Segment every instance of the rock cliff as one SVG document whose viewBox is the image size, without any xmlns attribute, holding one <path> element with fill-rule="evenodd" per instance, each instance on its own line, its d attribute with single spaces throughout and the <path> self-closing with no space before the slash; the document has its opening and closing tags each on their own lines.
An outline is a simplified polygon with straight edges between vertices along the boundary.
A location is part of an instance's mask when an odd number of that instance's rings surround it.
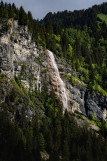
<svg viewBox="0 0 107 161">
<path fill-rule="evenodd" d="M 41 48 L 38 48 L 35 43 L 32 43 L 32 36 L 28 31 L 27 27 L 23 26 L 18 26 L 17 21 L 10 21 L 7 23 L 11 22 L 11 26 L 9 30 L 8 31 L 1 34 L 0 41 L 0 72 L 3 74 L 7 75 L 7 80 L 11 81 L 14 78 L 20 78 L 22 85 L 30 92 L 37 89 L 37 90 L 41 92 L 44 81 L 46 81 L 48 85 L 48 89 L 50 92 L 53 88 L 55 92 L 55 93 L 62 103 L 63 107 L 71 112 L 73 112 L 77 111 L 81 113 L 90 118 L 91 118 L 93 114 L 96 115 L 96 119 L 100 120 L 104 119 L 105 121 L 107 118 L 107 97 L 104 97 L 99 95 L 94 92 L 89 91 L 86 87 L 85 84 L 78 79 L 79 75 L 78 72 L 75 78 L 75 72 L 67 65 L 66 61 L 62 59 L 57 57 L 52 53 L 52 56 L 54 60 L 55 65 L 53 69 L 52 64 L 53 66 L 52 61 L 48 50 L 44 51 L 41 46 Z M 7 87 L 10 84 L 6 81 L 7 82 L 7 86 L 2 84 L 4 83 L 0 84 L 1 91 L 0 92 L 0 101 L 1 103 L 5 102 L 6 95 L 6 91 L 10 92 L 11 88 L 8 89 Z M 33 114 L 33 110 L 30 110 L 28 116 L 32 116 Z M 72 78 L 75 83 L 66 78 L 70 77 L 73 76 Z M 29 108 L 25 108 L 28 110 L 29 112 Z M 19 109 L 21 108 L 19 105 Z M 2 91 L 4 90 L 5 92 Z"/>
</svg>

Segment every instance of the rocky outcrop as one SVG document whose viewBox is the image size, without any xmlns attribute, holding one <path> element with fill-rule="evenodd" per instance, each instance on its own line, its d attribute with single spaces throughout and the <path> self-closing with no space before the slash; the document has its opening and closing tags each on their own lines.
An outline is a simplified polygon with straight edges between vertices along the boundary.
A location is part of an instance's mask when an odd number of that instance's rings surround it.
<svg viewBox="0 0 107 161">
<path fill-rule="evenodd" d="M 84 83 L 80 81 L 74 77 L 75 80 L 77 85 L 75 85 L 71 82 L 69 82 L 66 78 L 66 75 L 67 75 L 70 76 L 70 75 L 75 76 L 75 72 L 68 66 L 65 60 L 58 58 L 56 58 L 57 63 L 60 74 L 62 78 L 66 85 L 66 87 L 69 92 L 69 105 L 71 108 L 71 110 L 72 112 L 77 111 L 83 114 L 89 118 L 92 118 L 94 114 L 94 118 L 95 116 L 97 120 L 102 120 L 102 119 L 106 120 L 107 118 L 107 97 L 102 96 L 98 94 L 87 89 Z M 76 76 L 79 77 L 79 73 L 76 73 Z M 66 74 L 65 76 L 65 72 Z"/>
<path fill-rule="evenodd" d="M 14 22 L 14 25 L 11 24 L 12 28 L 12 33 L 9 31 L 5 34 L 0 37 L 0 71 L 5 74 L 7 74 L 8 78 L 11 79 L 14 77 L 16 77 L 20 76 L 22 80 L 22 83 L 27 89 L 32 90 L 36 88 L 41 90 L 40 69 L 40 63 L 38 63 L 38 60 L 41 52 L 35 47 L 35 43 L 31 43 L 31 35 L 32 34 L 28 33 L 27 27 L 20 27 L 16 25 L 18 23 L 16 23 L 13 21 L 10 22 L 12 23 Z"/>
<path fill-rule="evenodd" d="M 40 58 L 43 53 L 42 49 L 36 47 L 35 43 L 31 43 L 31 35 L 28 31 L 27 27 L 21 26 L 20 28 L 15 21 L 11 21 L 11 26 L 12 26 L 8 32 L 3 32 L 0 38 L 0 77 L 1 75 L 0 82 L 0 111 L 5 110 L 6 103 L 11 107 L 10 109 L 6 109 L 8 112 L 10 119 L 13 120 L 20 119 L 23 112 L 24 110 L 25 116 L 29 121 L 30 121 L 35 113 L 35 111 L 32 107 L 32 105 L 28 97 L 25 95 L 15 87 L 14 83 L 12 83 L 13 78 L 17 78 L 20 77 L 21 83 L 27 91 L 32 91 L 37 89 L 37 90 L 41 91 L 42 82 L 41 75 L 42 75 L 41 64 Z M 9 101 L 10 97 L 11 97 L 11 93 L 13 94 L 15 93 L 11 91 L 16 88 L 16 95 L 18 95 L 18 97 L 19 101 L 15 100 L 17 101 L 12 102 L 12 100 Z M 1 78 L 5 75 L 6 75 L 6 79 Z M 21 104 L 19 100 L 23 100 Z M 38 112 L 41 110 L 37 111 Z"/>
<path fill-rule="evenodd" d="M 107 115 L 106 111 L 107 107 L 107 98 L 97 94 L 94 92 L 86 91 L 84 98 L 85 102 L 85 106 L 86 114 L 89 118 L 90 117 L 94 114 L 96 115 L 97 119 L 101 120 L 102 119 L 106 120 L 107 119 Z"/>
<path fill-rule="evenodd" d="M 1 41 L 0 46 L 0 71 L 5 73 L 9 73 L 8 74 L 10 77 L 13 72 L 13 52 L 14 54 L 13 50 L 12 46 L 11 46 L 8 44 L 2 43 Z"/>
<path fill-rule="evenodd" d="M 91 115 L 96 115 L 96 118 L 100 120 L 102 119 L 106 120 L 107 118 L 107 97 L 104 97 L 90 91 L 86 89 L 84 82 L 82 82 L 74 77 L 73 78 L 75 82 L 76 80 L 76 85 L 73 84 L 73 83 L 66 79 L 66 74 L 69 76 L 75 76 L 75 73 L 71 67 L 69 67 L 65 60 L 61 59 L 57 57 L 53 54 L 53 56 L 57 64 L 56 65 L 57 67 L 56 72 L 55 70 L 52 66 L 51 59 L 47 53 L 42 48 L 38 48 L 35 43 L 31 43 L 31 36 L 32 36 L 28 31 L 27 27 L 22 26 L 22 27 L 18 26 L 17 22 L 15 21 L 11 21 L 11 26 L 12 26 L 8 32 L 1 35 L 0 40 L 0 72 L 6 74 L 9 80 L 10 80 L 15 77 L 20 77 L 22 85 L 29 91 L 35 90 L 36 89 L 40 91 L 42 90 L 42 87 L 45 80 L 48 84 L 48 88 L 50 92 L 53 88 L 57 96 L 62 102 L 63 106 L 68 105 L 64 108 L 70 110 L 68 111 L 73 112 L 77 111 L 81 113 L 90 118 L 93 116 Z M 5 101 L 5 93 L 3 97 L 3 92 L 1 89 L 1 96 L 0 100 L 1 102 Z M 79 73 L 76 73 L 76 76 L 79 77 Z M 56 75 L 55 74 L 57 71 Z"/>
</svg>

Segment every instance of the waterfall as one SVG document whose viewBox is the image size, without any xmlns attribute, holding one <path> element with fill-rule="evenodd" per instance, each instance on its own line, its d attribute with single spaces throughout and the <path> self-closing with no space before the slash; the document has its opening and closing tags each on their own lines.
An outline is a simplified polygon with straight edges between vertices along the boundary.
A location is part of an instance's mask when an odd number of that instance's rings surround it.
<svg viewBox="0 0 107 161">
<path fill-rule="evenodd" d="M 37 91 L 38 89 L 41 93 L 41 86 L 40 73 L 40 66 L 38 67 L 37 80 Z"/>
<path fill-rule="evenodd" d="M 63 105 L 64 111 L 66 110 L 64 109 L 68 109 L 68 105 L 67 94 L 65 85 L 63 81 L 60 76 L 58 68 L 53 54 L 51 51 L 47 50 L 48 51 L 49 61 L 51 68 L 51 70 L 50 74 L 53 80 L 55 85 L 56 85 L 57 91 L 58 98 L 59 96 L 61 100 Z"/>
</svg>

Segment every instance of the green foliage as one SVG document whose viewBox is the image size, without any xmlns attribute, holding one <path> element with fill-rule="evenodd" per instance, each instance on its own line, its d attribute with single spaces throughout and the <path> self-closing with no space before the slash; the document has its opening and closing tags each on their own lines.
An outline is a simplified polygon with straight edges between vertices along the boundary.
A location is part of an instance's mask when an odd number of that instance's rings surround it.
<svg viewBox="0 0 107 161">
<path fill-rule="evenodd" d="M 41 160 L 40 152 L 42 151 L 48 155 L 50 161 L 68 160 L 78 160 L 83 161 L 83 157 L 87 161 L 93 160 L 93 161 L 101 160 L 103 154 L 103 160 L 106 161 L 106 156 L 107 152 L 106 143 L 107 145 L 106 139 L 99 135 L 101 134 L 97 135 L 92 131 L 88 129 L 86 125 L 81 129 L 77 124 L 74 118 L 71 114 L 66 111 L 64 115 L 62 115 L 62 107 L 61 103 L 57 100 L 55 96 L 54 91 L 48 92 L 46 84 L 45 83 L 41 94 L 39 91 L 33 91 L 27 94 L 23 91 L 20 78 L 13 80 L 14 87 L 11 91 L 7 97 L 5 102 L 2 106 L 5 112 L 0 112 L 0 141 L 1 139 L 0 146 L 2 147 L 2 151 L 0 151 L 0 155 L 2 160 L 9 160 L 13 161 L 17 159 L 18 161 L 22 159 L 28 161 Z M 100 131 L 105 138 L 106 135 L 106 124 L 98 122 L 94 117 L 94 121 L 97 126 L 100 126 Z M 30 122 L 26 117 L 26 107 L 32 107 L 34 111 L 34 116 L 32 116 L 32 120 Z M 10 120 L 8 111 L 11 111 L 13 114 L 16 113 L 15 120 L 13 121 Z M 17 107 L 21 104 L 21 110 L 19 113 Z M 41 107 L 43 117 L 40 117 L 40 109 Z M 82 115 L 81 118 L 86 119 Z M 42 158 L 43 161 L 43 155 Z M 7 132 L 8 129 L 8 134 Z"/>
<path fill-rule="evenodd" d="M 49 160 L 52 161 L 84 161 L 99 161 L 97 160 L 106 161 L 107 159 L 107 138 L 106 140 L 107 132 L 106 123 L 97 122 L 94 115 L 93 119 L 95 124 L 100 127 L 99 135 L 86 127 L 80 128 L 77 124 L 73 116 L 66 111 L 64 115 L 62 115 L 62 104 L 56 98 L 54 91 L 48 91 L 47 82 L 45 82 L 41 93 L 36 90 L 29 93 L 22 85 L 21 78 L 15 78 L 11 83 L 12 89 L 7 95 L 4 103 L 0 104 L 4 112 L 0 111 L 0 147 L 2 147 L 0 153 L 0 160 L 12 161 L 16 160 L 19 161 L 24 160 L 28 161 L 41 160 L 40 151 L 46 151 L 49 155 Z M 78 85 L 84 81 L 89 89 L 96 90 L 96 92 L 107 96 L 107 35 L 106 24 L 102 22 L 98 24 L 97 19 L 97 14 L 101 12 L 105 14 L 107 13 L 106 8 L 106 3 L 98 7 L 94 5 L 92 9 L 70 12 L 65 11 L 62 13 L 55 14 L 49 13 L 44 19 L 44 23 L 38 21 L 33 19 L 31 12 L 26 13 L 21 6 L 19 10 L 13 5 L 0 2 L 0 17 L 2 22 L 3 17 L 7 19 L 12 17 L 18 20 L 20 25 L 28 25 L 29 30 L 32 34 L 32 39 L 38 46 L 42 46 L 51 50 L 59 57 L 63 57 L 72 68 L 75 71 L 80 73 L 80 77 L 64 74 L 66 75 L 66 79 L 75 85 Z M 33 115 L 31 120 L 28 119 L 26 113 L 27 109 L 33 109 Z M 22 67 L 22 73 L 23 77 L 26 77 L 26 63 Z M 0 74 L 0 81 L 2 82 L 7 79 L 4 74 Z M 13 118 L 10 114 L 12 114 Z"/>
<path fill-rule="evenodd" d="M 94 91 L 95 90 L 100 94 L 104 96 L 107 96 L 107 93 L 100 85 L 96 84 L 93 86 Z"/>
<path fill-rule="evenodd" d="M 44 137 L 42 133 L 40 133 L 39 136 L 39 142 L 40 150 L 43 151 L 45 150 L 45 141 Z"/>
<path fill-rule="evenodd" d="M 0 73 L 0 82 L 2 82 L 6 80 L 7 80 L 7 78 L 5 74 Z"/>
<path fill-rule="evenodd" d="M 36 159 L 36 160 L 40 160 L 40 153 L 38 149 L 37 148 L 36 143 L 34 147 L 28 146 L 27 147 L 27 143 L 30 141 L 31 137 L 30 138 L 26 137 L 28 135 L 27 128 L 23 133 L 23 129 L 19 128 L 18 127 L 18 126 L 14 124 L 7 118 L 5 113 L 0 113 L 0 128 L 1 126 L 0 133 L 1 134 L 0 136 L 1 142 L 0 140 L 0 145 L 2 148 L 1 152 L 0 153 L 1 160 L 13 161 L 15 160 L 19 161 L 20 160 L 24 160 L 28 161 L 32 160 L 32 161 Z M 33 142 L 35 140 L 32 140 L 32 144 Z M 8 134 L 7 132 L 8 130 Z M 35 138 L 36 140 L 36 137 Z"/>
<path fill-rule="evenodd" d="M 56 54 L 56 55 L 61 56 L 62 56 L 62 51 L 60 43 L 60 35 L 51 34 L 47 33 L 46 40 L 46 45 L 48 46 L 45 46 Z"/>
<path fill-rule="evenodd" d="M 55 14 L 50 13 L 45 17 L 43 21 L 46 25 L 47 27 L 48 22 L 51 22 L 51 27 L 53 27 L 53 31 L 48 34 L 48 32 L 46 38 L 46 43 L 47 47 L 51 50 L 57 55 L 61 57 L 63 56 L 66 60 L 69 65 L 76 71 L 80 73 L 80 79 L 86 83 L 89 89 L 96 90 L 94 81 L 97 84 L 99 93 L 104 95 L 105 97 L 106 95 L 107 90 L 106 85 L 107 85 L 106 76 L 106 72 L 107 48 L 106 40 L 107 36 L 107 28 L 106 24 L 102 22 L 102 23 L 98 24 L 97 19 L 97 15 L 103 13 L 106 15 L 107 11 L 106 10 L 107 3 L 103 4 L 98 6 L 93 7 L 90 9 L 86 11 L 70 12 L 64 11 L 66 12 L 59 12 Z M 60 40 L 61 41 L 57 42 L 52 35 L 54 35 L 55 31 L 54 30 L 54 25 L 56 24 L 60 25 L 61 29 L 57 36 L 60 35 Z M 86 17 L 83 16 L 86 15 Z M 58 45 L 59 49 L 57 47 Z"/>
<path fill-rule="evenodd" d="M 21 5 L 19 12 L 19 24 L 22 25 L 27 25 L 27 15 L 22 6 Z"/>
<path fill-rule="evenodd" d="M 107 24 L 107 15 L 103 14 L 98 14 L 97 16 L 103 21 Z"/>
<path fill-rule="evenodd" d="M 86 86 L 78 77 L 64 73 L 63 73 L 66 77 L 66 79 L 70 82 L 72 82 L 70 83 L 76 86 L 86 87 L 84 86 Z"/>
<path fill-rule="evenodd" d="M 95 121 L 96 121 L 96 113 L 93 113 L 92 116 L 92 120 Z"/>
<path fill-rule="evenodd" d="M 107 92 L 94 80 L 94 82 L 92 84 L 91 81 L 87 87 L 92 90 L 97 91 L 95 92 L 101 95 L 106 96 L 107 96 Z"/>
<path fill-rule="evenodd" d="M 32 42 L 36 42 L 39 47 L 41 46 L 45 49 L 47 48 L 54 52 L 58 56 L 64 58 L 74 71 L 79 72 L 81 81 L 87 84 L 87 87 L 95 91 L 98 86 L 98 92 L 106 96 L 107 88 L 107 83 L 106 79 L 107 71 L 107 61 L 106 63 L 107 57 L 107 27 L 104 22 L 98 23 L 98 16 L 106 20 L 106 13 L 107 15 L 106 7 L 107 3 L 98 6 L 94 6 L 88 10 L 84 10 L 75 12 L 69 12 L 65 11 L 63 12 L 59 12 L 55 14 L 50 13 L 45 17 L 43 21 L 39 22 L 38 20 L 33 19 L 31 12 L 26 13 L 22 7 L 19 9 L 16 8 L 15 4 L 7 4 L 2 2 L 0 5 L 0 18 L 9 18 L 13 17 L 14 19 L 18 19 L 19 25 L 28 25 L 29 30 L 32 34 Z M 23 72 L 23 76 L 26 77 L 26 71 L 24 68 Z M 9 38 L 13 41 L 13 35 Z M 76 85 L 77 81 L 75 83 L 73 78 L 72 82 Z"/>
</svg>

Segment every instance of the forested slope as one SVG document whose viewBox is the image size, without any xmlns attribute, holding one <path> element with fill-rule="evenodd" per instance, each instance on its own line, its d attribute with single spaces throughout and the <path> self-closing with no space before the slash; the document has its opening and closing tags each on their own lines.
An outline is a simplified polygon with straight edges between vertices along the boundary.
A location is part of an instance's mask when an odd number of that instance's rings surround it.
<svg viewBox="0 0 107 161">
<path fill-rule="evenodd" d="M 2 59 L 1 65 L 5 66 L 8 73 L 9 69 L 12 73 L 11 67 L 13 64 L 15 76 L 9 80 L 5 74 L 0 73 L 0 148 L 1 146 L 0 157 L 0 161 L 24 161 L 22 160 L 31 161 L 78 161 L 107 161 L 107 126 L 104 120 L 101 122 L 97 120 L 93 113 L 93 123 L 100 127 L 98 132 L 92 130 L 87 121 L 82 114 L 78 113 L 77 112 L 76 117 L 84 121 L 84 123 L 81 128 L 77 123 L 73 114 L 66 112 L 63 114 L 63 108 L 61 102 L 57 98 L 53 90 L 49 90 L 50 79 L 47 80 L 48 74 L 46 73 L 47 69 L 43 63 L 45 69 L 40 69 L 42 66 L 42 60 L 45 56 L 45 49 L 47 48 L 54 52 L 58 58 L 55 59 L 63 58 L 60 60 L 66 60 L 66 64 L 72 69 L 75 76 L 70 76 L 64 73 L 68 81 L 76 86 L 75 78 L 79 83 L 84 82 L 85 86 L 89 91 L 95 91 L 99 96 L 102 95 L 107 96 L 107 24 L 96 17 L 99 13 L 107 14 L 107 3 L 85 10 L 70 12 L 66 11 L 55 14 L 50 13 L 41 21 L 33 19 L 31 12 L 26 13 L 22 6 L 20 9 L 16 8 L 15 4 L 9 4 L 1 2 L 0 5 L 0 40 L 4 34 L 9 36 L 9 41 L 4 44 L 0 41 L 0 62 Z M 39 69 L 42 71 L 42 91 L 37 89 L 33 90 L 27 90 L 23 84 L 24 80 L 28 80 L 32 88 L 32 83 L 34 76 L 37 77 Z M 18 20 L 18 25 L 16 31 L 17 38 L 14 31 L 11 34 L 11 26 L 7 23 L 9 18 L 14 18 L 14 20 Z M 17 53 L 19 62 L 14 60 L 12 65 L 11 63 L 10 58 Z M 26 25 L 28 25 L 29 31 L 26 31 Z M 34 62 L 35 68 L 32 69 L 32 65 Z M 28 54 L 28 60 L 26 54 L 26 50 Z M 32 33 L 32 39 L 30 43 L 29 42 L 31 38 Z M 20 50 L 21 54 L 16 51 Z M 34 46 L 34 42 L 36 43 L 36 47 Z M 106 101 L 106 97 L 102 97 Z M 20 75 L 16 76 L 18 72 Z M 63 64 L 64 61 L 60 62 Z"/>
<path fill-rule="evenodd" d="M 107 13 L 107 3 L 103 3 L 102 5 L 97 6 L 93 6 L 93 7 L 86 10 L 76 11 L 72 12 L 68 11 L 60 12 L 52 14 L 53 13 L 48 13 L 42 22 L 45 24 L 47 31 L 48 35 L 46 41 L 47 47 L 51 49 L 55 53 L 59 56 L 63 56 L 72 67 L 75 70 L 80 73 L 80 79 L 87 83 L 87 87 L 90 89 L 95 90 L 99 93 L 99 92 L 104 95 L 107 95 L 106 90 L 107 92 L 107 80 L 106 82 L 107 76 L 107 26 L 105 22 L 98 18 L 98 14 L 102 13 L 106 15 Z"/>
<path fill-rule="evenodd" d="M 80 79 L 86 83 L 87 83 L 87 87 L 92 90 L 97 90 L 97 92 L 102 94 L 103 95 L 107 95 L 107 80 L 106 82 L 107 74 L 107 27 L 106 23 L 98 18 L 98 14 L 102 13 L 106 15 L 107 13 L 107 3 L 104 3 L 100 5 L 96 5 L 86 10 L 75 11 L 73 12 L 68 11 L 60 12 L 52 14 L 53 13 L 48 13 L 44 19 L 40 22 L 32 18 L 32 16 L 31 12 L 26 13 L 22 6 L 19 10 L 15 7 L 14 3 L 13 5 L 9 4 L 10 5 L 1 3 L 0 12 L 1 22 L 3 18 L 7 19 L 12 17 L 19 20 L 19 24 L 22 25 L 28 25 L 29 29 L 29 30 L 32 34 L 32 41 L 35 41 L 39 47 L 41 45 L 42 47 L 47 48 L 51 50 L 57 55 L 60 57 L 64 57 L 71 66 L 75 71 L 80 73 Z"/>
</svg>

